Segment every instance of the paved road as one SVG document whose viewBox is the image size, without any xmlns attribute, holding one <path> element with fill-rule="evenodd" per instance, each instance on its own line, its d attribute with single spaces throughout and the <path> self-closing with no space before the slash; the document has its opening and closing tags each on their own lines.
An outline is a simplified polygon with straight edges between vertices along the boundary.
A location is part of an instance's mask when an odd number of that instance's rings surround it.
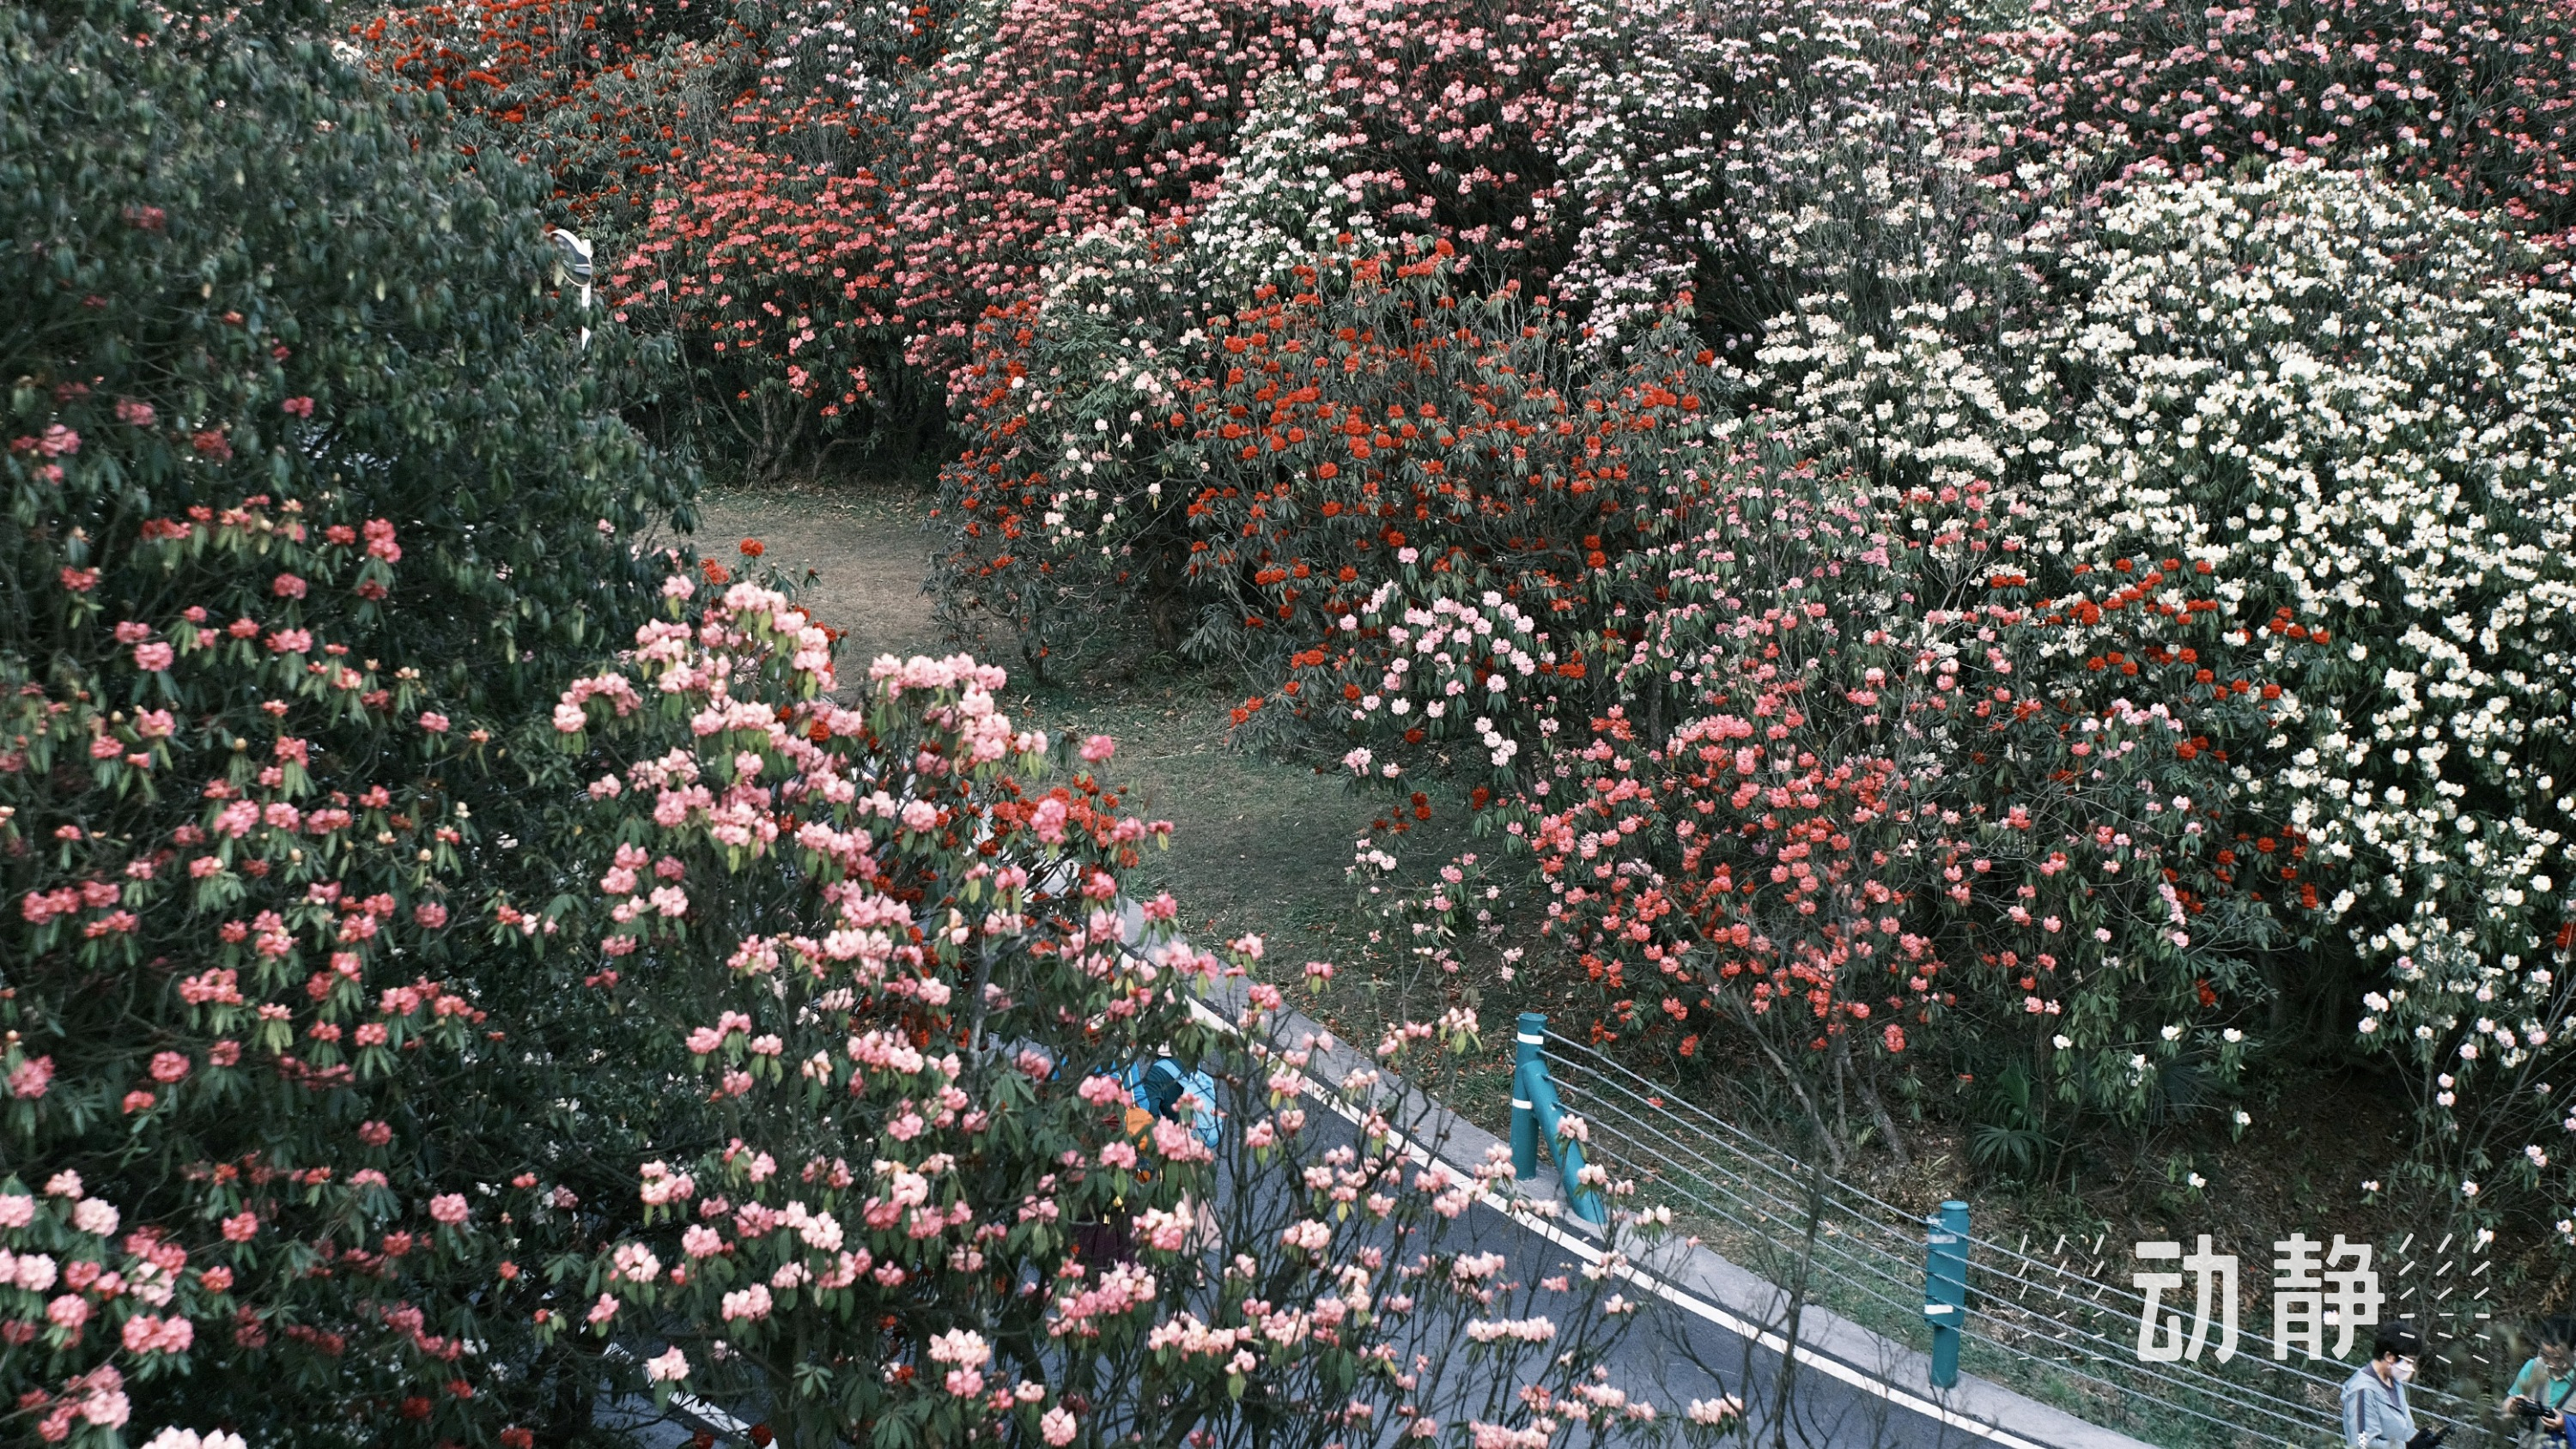
<svg viewBox="0 0 2576 1449">
<path fill-rule="evenodd" d="M 1612 1382 L 1667 1416 L 1679 1415 L 1691 1401 L 1736 1394 L 1752 1406 L 1753 1445 L 1768 1449 L 1777 1442 L 1768 1411 L 1778 1398 L 1780 1355 L 1744 1334 L 1665 1296 L 1629 1290 L 1626 1296 L 1644 1302 L 1610 1352 Z M 1995 1442 L 1849 1382 L 1853 1370 L 1868 1378 L 1872 1365 L 1849 1365 L 1839 1377 L 1802 1357 L 1794 1384 L 1785 1442 L 1799 1449 L 1980 1449 Z M 1569 1225 L 1549 1231 L 1480 1199 L 1458 1222 L 1464 1240 L 1444 1238 L 1441 1251 L 1498 1252 L 1511 1264 L 1506 1277 L 1522 1283 L 1582 1272 L 1588 1240 Z M 705 1413 L 665 1414 L 643 1399 L 604 1397 L 599 1411 L 602 1426 L 626 1429 L 645 1449 L 681 1449 L 699 1427 L 715 1428 L 724 1442 L 735 1442 L 740 1420 L 708 1405 Z M 1355 1127 L 1320 1102 L 1304 1136 L 1313 1155 L 1356 1141 Z M 2052 1449 L 2007 1437 L 2006 1449 Z M 1560 1322 L 1561 1338 L 1573 1338 L 1578 1325 Z"/>
<path fill-rule="evenodd" d="M 1667 1297 L 1631 1292 L 1626 1296 L 1646 1302 L 1610 1356 L 1614 1384 L 1653 1403 L 1663 1415 L 1677 1415 L 1694 1399 L 1713 1399 L 1732 1392 L 1750 1404 L 1755 1432 L 1750 1442 L 1766 1449 L 1777 1441 L 1769 1410 L 1777 1402 L 1781 1355 L 1748 1337 Z M 1786 1442 L 1798 1449 L 1970 1449 L 1998 1442 L 1901 1404 L 1814 1365 L 1802 1354 L 1790 1398 Z M 1473 1251 L 1501 1253 L 1522 1282 L 1581 1271 L 1585 1259 L 1565 1242 L 1588 1242 L 1568 1225 L 1553 1236 L 1481 1200 L 1460 1222 Z M 1339 1117 L 1319 1110 L 1308 1117 L 1319 1150 L 1355 1140 L 1356 1129 Z M 1874 1365 L 1841 1365 L 1847 1376 L 1874 1377 Z M 2026 1445 L 2029 1441 L 2007 1435 L 2003 1445 Z"/>
</svg>

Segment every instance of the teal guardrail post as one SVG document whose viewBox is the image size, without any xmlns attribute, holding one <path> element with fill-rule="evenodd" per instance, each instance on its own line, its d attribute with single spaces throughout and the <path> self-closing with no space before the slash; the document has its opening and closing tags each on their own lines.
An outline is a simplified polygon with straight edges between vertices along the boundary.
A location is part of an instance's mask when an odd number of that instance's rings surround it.
<svg viewBox="0 0 2576 1449">
<path fill-rule="evenodd" d="M 1535 1067 L 1545 1070 L 1541 1052 L 1545 1039 L 1545 1014 L 1523 1011 L 1517 1021 L 1514 1080 L 1511 1119 L 1511 1145 L 1516 1178 L 1524 1180 L 1538 1176 L 1538 1132 L 1533 1102 L 1523 1087 L 1523 1078 Z"/>
<path fill-rule="evenodd" d="M 1927 1219 L 1925 1316 L 1933 1329 L 1930 1380 L 1935 1387 L 1950 1388 L 1957 1384 L 1961 1334 L 1966 1314 L 1966 1283 L 1969 1237 L 1969 1206 L 1961 1200 L 1947 1200 L 1936 1215 Z"/>
<path fill-rule="evenodd" d="M 1599 1194 L 1581 1181 L 1585 1163 L 1582 1145 L 1559 1134 L 1565 1116 L 1542 1052 L 1545 1041 L 1545 1015 L 1527 1011 L 1518 1017 L 1513 1095 L 1512 1141 L 1515 1176 L 1524 1179 L 1538 1176 L 1537 1149 L 1543 1141 L 1556 1160 L 1566 1203 L 1578 1218 L 1605 1229 L 1609 1219 Z"/>
</svg>

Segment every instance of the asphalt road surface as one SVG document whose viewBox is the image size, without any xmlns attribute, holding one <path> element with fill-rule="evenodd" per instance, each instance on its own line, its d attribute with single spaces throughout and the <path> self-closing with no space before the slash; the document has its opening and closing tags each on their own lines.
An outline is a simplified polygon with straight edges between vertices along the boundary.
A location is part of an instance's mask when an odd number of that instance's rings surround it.
<svg viewBox="0 0 2576 1449">
<path fill-rule="evenodd" d="M 1653 1403 L 1661 1416 L 1679 1416 L 1691 1401 L 1734 1394 L 1745 1402 L 1753 1433 L 1747 1443 L 1765 1449 L 1783 1441 L 1797 1449 L 1970 1449 L 1974 1446 L 2029 1444 L 2018 1436 L 1990 1438 L 1848 1381 L 1848 1377 L 1875 1378 L 1872 1364 L 1848 1364 L 1838 1376 L 1802 1353 L 1793 1371 L 1785 1427 L 1774 1412 L 1780 1400 L 1781 1354 L 1664 1294 L 1631 1290 L 1626 1296 L 1644 1302 L 1608 1355 L 1614 1384 Z M 1569 1224 L 1554 1228 L 1554 1236 L 1480 1199 L 1459 1222 L 1471 1251 L 1500 1253 L 1512 1265 L 1508 1276 L 1527 1282 L 1581 1271 L 1586 1260 L 1559 1238 L 1588 1244 Z M 1328 1109 L 1310 1113 L 1308 1130 L 1318 1151 L 1356 1139 L 1354 1127 Z M 1759 1324 L 1777 1339 L 1784 1324 Z M 1572 1337 L 1575 1326 L 1561 1323 L 1561 1337 Z"/>
</svg>

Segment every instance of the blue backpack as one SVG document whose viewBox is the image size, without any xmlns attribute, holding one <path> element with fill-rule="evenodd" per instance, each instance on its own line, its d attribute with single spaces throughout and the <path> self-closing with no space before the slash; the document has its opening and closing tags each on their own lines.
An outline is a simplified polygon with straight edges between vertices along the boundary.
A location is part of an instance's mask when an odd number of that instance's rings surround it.
<svg viewBox="0 0 2576 1449">
<path fill-rule="evenodd" d="M 1195 1109 L 1191 1129 L 1204 1145 L 1213 1150 L 1219 1140 L 1219 1121 L 1216 1109 L 1216 1088 L 1212 1077 L 1203 1071 L 1190 1071 L 1169 1056 L 1130 1066 L 1121 1077 L 1137 1107 L 1164 1119 L 1180 1121 L 1183 1099 L 1192 1099 Z"/>
</svg>

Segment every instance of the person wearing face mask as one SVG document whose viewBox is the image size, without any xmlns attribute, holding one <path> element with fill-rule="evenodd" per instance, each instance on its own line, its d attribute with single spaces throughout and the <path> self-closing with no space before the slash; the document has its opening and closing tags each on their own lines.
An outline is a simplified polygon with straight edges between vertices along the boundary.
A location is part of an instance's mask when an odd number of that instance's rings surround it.
<svg viewBox="0 0 2576 1449">
<path fill-rule="evenodd" d="M 2432 1449 L 2447 1437 L 2448 1430 L 2417 1429 L 2408 1402 L 2408 1388 L 2422 1350 L 2422 1341 L 2411 1327 L 2399 1321 L 2378 1328 L 2370 1361 L 2355 1371 L 2341 1390 L 2343 1441 L 2347 1449 Z"/>
</svg>

